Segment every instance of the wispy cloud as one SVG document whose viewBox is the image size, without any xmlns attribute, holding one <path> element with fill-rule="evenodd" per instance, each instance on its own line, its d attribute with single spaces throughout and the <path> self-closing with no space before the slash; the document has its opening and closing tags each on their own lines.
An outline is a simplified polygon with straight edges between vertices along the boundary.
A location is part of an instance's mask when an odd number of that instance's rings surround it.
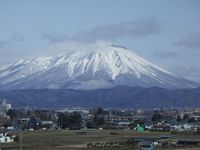
<svg viewBox="0 0 200 150">
<path fill-rule="evenodd" d="M 76 41 L 93 42 L 97 40 L 111 41 L 122 38 L 136 38 L 143 37 L 154 34 L 157 34 L 161 32 L 162 28 L 161 22 L 156 19 L 155 17 L 150 17 L 152 18 L 141 18 L 127 22 L 118 23 L 109 25 L 99 26 L 90 30 L 84 31 L 74 36 L 69 36 L 62 34 L 57 33 L 53 33 L 43 34 L 43 38 L 49 41 L 50 42 L 63 42 L 68 40 L 71 41 Z"/>
<path fill-rule="evenodd" d="M 18 33 L 14 33 L 11 38 L 11 41 L 15 42 L 19 42 L 24 40 L 24 36 L 22 34 Z"/>
<path fill-rule="evenodd" d="M 86 37 L 89 40 L 95 39 L 108 40 L 114 40 L 123 37 L 135 38 L 139 37 L 143 37 L 148 35 L 160 33 L 161 31 L 161 24 L 156 19 L 156 18 L 151 17 L 153 18 L 142 19 L 134 20 L 129 22 L 125 22 L 117 24 L 113 24 L 99 27 L 97 27 L 89 31 L 86 31 L 82 33 L 82 37 Z"/>
<path fill-rule="evenodd" d="M 68 39 L 70 38 L 65 35 L 61 33 L 57 33 L 55 32 L 53 33 L 45 33 L 42 35 L 44 39 L 48 40 L 50 43 L 55 43 L 64 42 Z"/>
<path fill-rule="evenodd" d="M 181 39 L 175 43 L 176 45 L 188 48 L 197 49 L 199 49 L 200 47 L 200 31 L 199 33 L 191 34 Z"/>
<path fill-rule="evenodd" d="M 51 56 L 67 54 L 74 53 L 75 51 L 78 52 L 95 51 L 100 51 L 105 50 L 109 47 L 112 47 L 114 43 L 102 41 L 98 41 L 91 43 L 87 43 L 75 41 L 67 41 L 62 43 L 57 43 L 51 44 L 48 48 L 40 50 L 38 50 L 38 54 L 37 52 L 36 56 Z"/>
<path fill-rule="evenodd" d="M 190 80 L 200 83 L 200 65 L 196 64 L 197 65 L 178 65 L 172 66 L 168 69 L 171 71 L 177 74 L 178 75 Z"/>
<path fill-rule="evenodd" d="M 0 48 L 1 48 L 7 45 L 12 44 L 16 42 L 19 42 L 24 40 L 24 36 L 23 35 L 18 33 L 14 33 L 10 38 L 6 40 L 0 41 Z"/>
<path fill-rule="evenodd" d="M 179 56 L 176 52 L 172 52 L 162 51 L 156 51 L 152 54 L 156 57 L 163 58 L 175 58 Z"/>
<path fill-rule="evenodd" d="M 5 46 L 8 42 L 9 41 L 0 41 L 0 48 Z"/>
</svg>

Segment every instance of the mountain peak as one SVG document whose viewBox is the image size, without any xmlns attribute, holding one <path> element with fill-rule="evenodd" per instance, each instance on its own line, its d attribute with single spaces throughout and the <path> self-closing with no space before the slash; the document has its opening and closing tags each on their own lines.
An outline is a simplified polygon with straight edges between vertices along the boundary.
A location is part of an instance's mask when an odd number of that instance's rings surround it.
<svg viewBox="0 0 200 150">
<path fill-rule="evenodd" d="M 41 57 L 32 59 L 26 61 L 22 60 L 14 64 L 9 65 L 0 68 L 0 88 L 5 89 L 22 89 L 59 88 L 64 89 L 68 88 L 81 89 L 89 89 L 108 88 L 116 86 L 135 86 L 150 87 L 155 86 L 167 88 L 190 88 L 198 86 L 196 83 L 186 80 L 175 75 L 153 64 L 134 53 L 130 51 L 126 48 L 122 46 L 109 44 L 105 44 L 99 43 L 99 45 L 85 51 L 78 51 L 71 54 L 53 57 Z"/>
</svg>

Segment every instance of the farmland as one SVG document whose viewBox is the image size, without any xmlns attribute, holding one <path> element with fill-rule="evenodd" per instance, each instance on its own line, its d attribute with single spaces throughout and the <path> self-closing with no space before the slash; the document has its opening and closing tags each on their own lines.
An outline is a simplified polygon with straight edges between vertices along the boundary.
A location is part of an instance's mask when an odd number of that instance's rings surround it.
<svg viewBox="0 0 200 150">
<path fill-rule="evenodd" d="M 19 136 L 18 141 L 13 143 L 2 143 L 1 142 L 0 147 L 4 148 L 4 150 L 19 150 L 20 148 L 20 143 L 22 143 L 22 149 L 25 150 L 47 150 L 51 149 L 58 150 L 67 150 L 65 149 L 74 150 L 79 150 L 94 149 L 94 148 L 95 147 L 90 148 L 86 147 L 90 144 L 96 145 L 103 143 L 113 143 L 113 145 L 119 143 L 125 143 L 132 137 L 158 137 L 161 135 L 170 135 L 174 140 L 177 139 L 196 139 L 196 140 L 200 139 L 200 135 L 194 134 L 185 134 L 181 133 L 177 134 L 171 134 L 168 132 L 147 132 L 137 133 L 127 129 L 128 130 L 101 130 L 94 129 L 90 130 L 61 130 L 45 131 L 41 130 L 35 131 L 28 131 L 18 132 L 12 133 Z M 186 146 L 182 147 L 178 146 L 180 147 L 176 147 L 173 149 L 179 149 L 179 150 L 183 149 L 187 150 L 187 148 L 189 149 L 193 149 L 195 150 L 200 148 L 196 147 L 190 147 Z M 134 148 L 129 145 L 129 146 L 123 148 L 125 149 L 129 149 Z M 20 142 L 20 139 L 22 139 L 22 142 Z M 96 149 L 98 149 L 98 147 L 95 148 Z"/>
</svg>

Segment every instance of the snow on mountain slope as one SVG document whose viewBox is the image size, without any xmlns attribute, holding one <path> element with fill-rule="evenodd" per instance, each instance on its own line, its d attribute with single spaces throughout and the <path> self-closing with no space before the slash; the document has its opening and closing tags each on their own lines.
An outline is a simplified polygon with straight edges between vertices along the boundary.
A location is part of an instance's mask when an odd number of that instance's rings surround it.
<svg viewBox="0 0 200 150">
<path fill-rule="evenodd" d="M 50 66 L 52 62 L 52 58 L 50 57 L 47 57 L 43 58 L 38 58 L 30 60 L 24 61 L 26 60 L 21 60 L 13 64 L 11 64 L 0 67 L 0 83 L 1 85 L 9 83 L 18 79 L 20 79 L 32 74 L 36 72 L 41 71 L 46 69 Z"/>
<path fill-rule="evenodd" d="M 101 47 L 96 50 L 85 51 L 81 51 L 73 53 L 73 54 L 54 57 L 48 57 L 38 58 L 26 61 L 23 60 L 16 63 L 5 66 L 0 67 L 0 88 L 5 89 L 33 89 L 50 88 L 55 89 L 64 88 L 83 89 L 81 90 L 89 89 L 108 88 L 120 85 L 133 86 L 137 86 L 148 87 L 155 86 L 167 88 L 193 88 L 199 86 L 199 85 L 193 82 L 186 80 L 175 75 L 151 63 L 123 47 L 114 45 L 109 45 Z"/>
</svg>

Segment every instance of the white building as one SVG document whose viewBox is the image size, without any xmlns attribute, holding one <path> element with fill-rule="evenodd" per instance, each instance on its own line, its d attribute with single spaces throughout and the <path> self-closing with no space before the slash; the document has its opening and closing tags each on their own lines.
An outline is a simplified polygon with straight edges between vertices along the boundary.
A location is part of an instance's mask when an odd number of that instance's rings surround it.
<svg viewBox="0 0 200 150">
<path fill-rule="evenodd" d="M 7 136 L 7 133 L 3 134 L 2 132 L 0 135 L 0 143 L 5 143 L 14 142 L 14 138 L 16 137 L 13 136 Z"/>
<path fill-rule="evenodd" d="M 0 100 L 1 101 L 2 101 L 0 104 L 0 112 L 6 112 L 10 109 L 12 108 L 11 105 L 12 104 L 7 104 L 5 98 L 4 100 Z"/>
</svg>

